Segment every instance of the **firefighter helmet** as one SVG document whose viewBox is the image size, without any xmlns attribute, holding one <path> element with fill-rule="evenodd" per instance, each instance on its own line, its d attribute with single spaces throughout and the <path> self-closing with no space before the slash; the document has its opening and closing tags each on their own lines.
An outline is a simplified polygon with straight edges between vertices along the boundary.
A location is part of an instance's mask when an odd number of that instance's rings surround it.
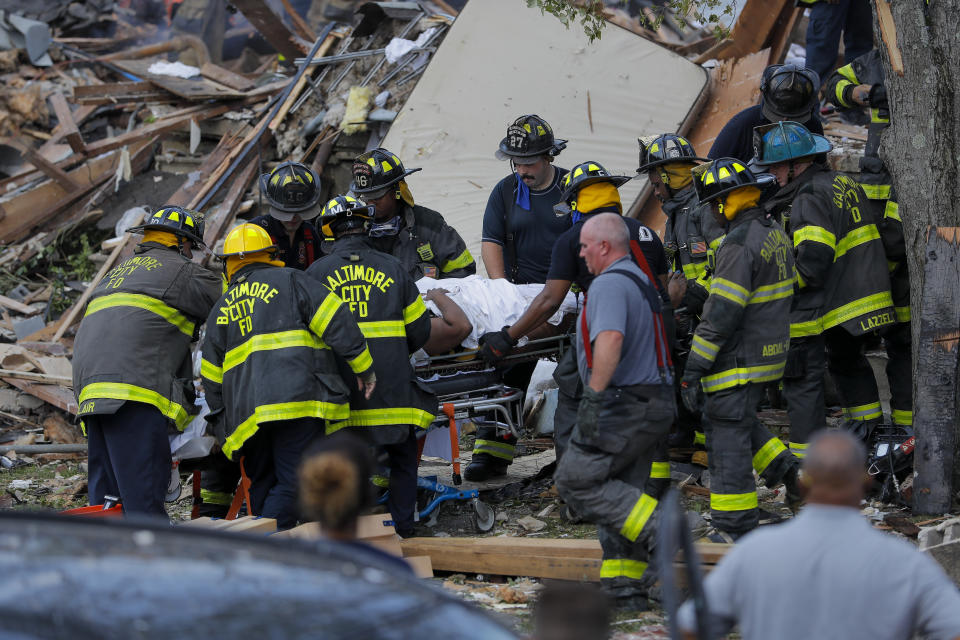
<svg viewBox="0 0 960 640">
<path fill-rule="evenodd" d="M 708 163 L 694 167 L 692 171 L 694 186 L 700 202 L 706 202 L 715 200 L 737 189 L 750 186 L 761 187 L 762 185 L 744 163 L 734 158 L 720 158 Z"/>
<path fill-rule="evenodd" d="M 321 195 L 319 178 L 309 167 L 297 162 L 285 162 L 279 165 L 268 174 L 261 175 L 259 181 L 260 190 L 272 207 L 280 212 L 293 214 L 305 211 L 316 205 Z"/>
<path fill-rule="evenodd" d="M 832 145 L 826 137 L 810 133 L 802 124 L 788 121 L 759 126 L 754 129 L 753 142 L 756 165 L 761 167 L 827 152 L 832 149 Z"/>
<path fill-rule="evenodd" d="M 641 173 L 662 165 L 677 162 L 685 162 L 698 163 L 708 160 L 697 156 L 694 147 L 686 138 L 673 134 L 663 134 L 658 136 L 638 139 L 640 149 L 639 154 L 639 166 L 636 173 Z"/>
<path fill-rule="evenodd" d="M 809 68 L 792 64 L 772 65 L 765 69 L 761 84 L 761 111 L 766 119 L 772 122 L 793 120 L 805 122 L 810 119 L 813 110 L 819 99 L 820 80 L 818 74 Z"/>
<path fill-rule="evenodd" d="M 536 161 L 540 156 L 547 155 L 555 157 L 566 147 L 567 141 L 555 138 L 551 127 L 545 120 L 536 115 L 531 114 L 519 117 L 507 128 L 507 134 L 501 141 L 495 156 L 501 160 L 511 160 L 519 164 L 530 164 Z"/>
<path fill-rule="evenodd" d="M 599 182 L 610 182 L 617 188 L 633 178 L 629 176 L 611 175 L 600 163 L 589 161 L 574 166 L 561 180 L 562 195 L 561 193 L 561 202 L 568 202 L 576 197 L 577 192 L 585 186 Z"/>
<path fill-rule="evenodd" d="M 405 169 L 401 161 L 396 155 L 384 148 L 377 148 L 359 155 L 353 162 L 353 181 L 351 185 L 351 192 L 358 194 L 363 194 L 372 200 L 383 196 L 389 187 L 399 182 L 409 175 L 420 170 L 421 168 Z"/>
<path fill-rule="evenodd" d="M 346 230 L 360 228 L 367 229 L 374 218 L 374 207 L 349 196 L 339 195 L 328 201 L 319 215 L 320 228 L 325 237 L 335 237 Z"/>
<path fill-rule="evenodd" d="M 179 206 L 165 205 L 152 214 L 143 224 L 129 228 L 127 232 L 141 232 L 147 230 L 157 230 L 172 233 L 182 238 L 187 238 L 197 245 L 203 245 L 204 225 L 204 218 L 202 214 Z"/>
<path fill-rule="evenodd" d="M 233 256 L 244 257 L 244 255 L 265 251 L 276 252 L 278 248 L 266 230 L 257 224 L 249 223 L 244 223 L 232 229 L 225 239 L 223 250 L 217 257 L 223 259 Z"/>
</svg>

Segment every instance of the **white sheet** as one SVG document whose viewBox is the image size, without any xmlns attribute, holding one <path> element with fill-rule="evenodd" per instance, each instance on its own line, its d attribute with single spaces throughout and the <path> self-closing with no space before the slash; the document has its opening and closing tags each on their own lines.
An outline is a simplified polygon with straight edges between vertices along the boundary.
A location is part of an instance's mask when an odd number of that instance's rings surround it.
<svg viewBox="0 0 960 640">
<path fill-rule="evenodd" d="M 440 279 L 422 278 L 416 283 L 421 295 L 434 288 L 441 288 L 447 290 L 451 299 L 460 306 L 471 321 L 473 328 L 470 335 L 462 342 L 462 346 L 471 349 L 478 347 L 477 338 L 487 332 L 500 330 L 503 326 L 515 323 L 542 289 L 544 285 L 538 284 L 515 285 L 504 279 L 492 280 L 475 275 L 464 278 L 454 278 Z M 577 299 L 572 293 L 568 293 L 558 311 L 547 321 L 557 326 L 565 313 L 577 313 Z M 441 315 L 434 302 L 426 301 L 427 307 L 437 315 Z"/>
</svg>

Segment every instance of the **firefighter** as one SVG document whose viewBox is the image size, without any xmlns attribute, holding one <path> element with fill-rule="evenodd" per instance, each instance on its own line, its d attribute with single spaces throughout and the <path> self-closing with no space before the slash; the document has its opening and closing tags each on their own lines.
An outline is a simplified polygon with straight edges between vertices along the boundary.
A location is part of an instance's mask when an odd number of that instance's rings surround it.
<svg viewBox="0 0 960 640">
<path fill-rule="evenodd" d="M 374 207 L 375 212 L 369 235 L 375 249 L 394 256 L 415 281 L 423 277 L 436 278 L 462 278 L 476 273 L 476 264 L 464 241 L 456 230 L 447 224 L 438 212 L 416 204 L 405 178 L 420 169 L 405 169 L 399 158 L 387 149 L 378 148 L 358 156 L 353 163 L 353 180 L 350 191 Z"/>
<path fill-rule="evenodd" d="M 548 279 L 544 288 L 514 325 L 481 336 L 481 355 L 490 362 L 497 362 L 509 353 L 520 339 L 555 313 L 573 284 L 582 292 L 587 292 L 593 277 L 580 253 L 580 233 L 585 222 L 595 215 L 603 213 L 623 214 L 618 187 L 628 181 L 630 177 L 610 175 L 598 162 L 589 161 L 575 166 L 563 179 L 564 189 L 559 211 L 573 220 L 573 226 L 557 240 L 552 254 Z M 558 458 L 562 458 L 575 423 L 577 411 L 584 389 L 573 350 L 568 350 L 559 362 L 553 375 L 559 386 L 558 402 L 554 422 L 554 439 Z M 664 288 L 668 269 L 662 244 L 656 234 L 633 218 L 623 218 L 630 235 L 632 254 L 658 291 L 665 308 L 670 308 Z M 514 454 L 515 439 L 478 429 L 473 458 L 464 475 L 469 479 L 480 479 L 504 473 Z M 650 476 L 651 492 L 657 497 L 669 484 L 669 463 L 664 439 Z"/>
<path fill-rule="evenodd" d="M 581 516 L 596 523 L 603 553 L 600 574 L 602 588 L 613 597 L 618 608 L 647 609 L 649 591 L 656 579 L 651 563 L 650 522 L 658 501 L 644 489 L 654 461 L 676 413 L 667 335 L 661 313 L 661 298 L 652 279 L 632 259 L 628 226 L 618 213 L 599 213 L 577 227 L 579 252 L 593 278 L 578 324 L 577 341 L 577 364 L 584 387 L 567 449 L 558 464 L 555 478 L 559 495 Z"/>
<path fill-rule="evenodd" d="M 715 256 L 715 266 L 701 320 L 694 335 L 681 386 L 683 401 L 692 412 L 698 409 L 704 396 L 702 413 L 711 482 L 710 502 L 712 523 L 721 539 L 730 542 L 757 526 L 759 518 L 754 469 L 770 488 L 784 480 L 791 505 L 799 501 L 796 472 L 799 461 L 760 423 L 755 410 L 764 393 L 764 383 L 781 379 L 789 346 L 789 308 L 795 280 L 794 265 L 789 239 L 780 226 L 757 205 L 761 195 L 760 184 L 744 163 L 732 158 L 723 158 L 694 169 L 694 182 L 700 201 L 709 204 L 717 223 L 725 227 L 726 235 Z"/>
<path fill-rule="evenodd" d="M 695 149 L 685 138 L 672 134 L 663 134 L 657 137 L 639 140 L 640 150 L 640 165 L 636 173 L 646 174 L 667 218 L 664 233 L 664 247 L 672 267 L 676 273 L 672 274 L 668 288 L 675 314 L 677 348 L 673 350 L 676 378 L 679 383 L 690 339 L 707 297 L 709 284 L 708 255 L 713 253 L 723 238 L 723 230 L 717 226 L 708 208 L 700 205 L 692 181 L 691 170 L 705 159 L 697 157 Z M 669 438 L 670 447 L 704 446 L 704 434 L 698 429 L 700 416 L 690 413 L 681 405 L 678 418 L 678 431 Z"/>
<path fill-rule="evenodd" d="M 172 461 L 167 434 L 171 424 L 182 431 L 195 407 L 190 345 L 197 337 L 199 327 L 221 293 L 220 277 L 192 262 L 192 248 L 203 245 L 204 220 L 198 213 L 168 204 L 151 215 L 145 224 L 129 229 L 144 234 L 133 255 L 108 272 L 94 290 L 74 343 L 73 386 L 78 398 L 79 414 L 88 436 L 89 504 L 102 504 L 105 493 L 120 497 L 125 512 L 165 516 L 164 495 L 171 476 Z"/>
<path fill-rule="evenodd" d="M 708 158 L 733 157 L 746 164 L 753 158 L 753 130 L 758 126 L 786 120 L 802 122 L 812 133 L 823 134 L 823 127 L 818 114 L 819 106 L 820 77 L 812 69 L 792 64 L 767 66 L 762 75 L 759 103 L 741 111 L 728 121 L 718 134 L 708 154 Z"/>
<path fill-rule="evenodd" d="M 554 166 L 554 159 L 566 147 L 567 141 L 555 138 L 552 128 L 543 118 L 532 114 L 519 117 L 510 125 L 495 154 L 498 159 L 511 161 L 511 174 L 498 182 L 489 196 L 483 219 L 481 254 L 489 278 L 504 278 L 516 284 L 544 283 L 547 278 L 552 250 L 556 239 L 569 228 L 569 219 L 555 216 L 553 207 L 561 201 L 562 181 L 568 170 Z"/>
<path fill-rule="evenodd" d="M 266 229 L 273 243 L 277 245 L 279 258 L 287 267 L 304 270 L 321 257 L 322 236 L 311 222 L 319 212 L 319 202 L 321 194 L 319 176 L 308 167 L 298 162 L 283 162 L 268 174 L 262 174 L 259 181 L 260 191 L 269 206 L 269 213 L 252 218 L 250 222 Z"/>
<path fill-rule="evenodd" d="M 319 218 L 324 234 L 335 239 L 331 254 L 323 258 L 308 270 L 308 275 L 341 298 L 352 313 L 369 345 L 378 379 L 377 390 L 367 399 L 357 391 L 351 391 L 349 419 L 327 427 L 329 432 L 347 427 L 374 445 L 382 447 L 388 457 L 390 470 L 388 505 L 398 534 L 405 538 L 413 535 L 417 474 L 417 433 L 429 427 L 437 410 L 437 398 L 417 384 L 410 356 L 425 344 L 430 335 L 431 321 L 415 284 L 398 260 L 374 248 L 373 242 L 367 235 L 374 218 L 374 208 L 348 196 L 336 196 L 324 206 Z"/>
<path fill-rule="evenodd" d="M 874 49 L 837 70 L 828 80 L 826 97 L 839 107 L 867 106 L 871 109 L 867 143 L 860 164 L 859 184 L 872 204 L 875 216 L 882 218 L 880 230 L 886 248 L 891 281 L 891 288 L 898 324 L 884 335 L 884 344 L 888 357 L 886 370 L 891 396 L 890 403 L 892 423 L 904 427 L 912 427 L 912 364 L 910 286 L 901 216 L 889 172 L 879 156 L 879 147 L 883 132 L 889 125 L 890 113 L 887 98 L 883 65 L 878 51 Z"/>
<path fill-rule="evenodd" d="M 263 227 L 247 223 L 234 228 L 225 239 L 223 253 L 228 289 L 210 312 L 200 368 L 210 412 L 207 418 L 225 456 L 242 464 L 251 480 L 252 514 L 276 519 L 278 529 L 290 528 L 297 522 L 297 469 L 302 453 L 314 439 L 325 434 L 325 422 L 349 417 L 349 387 L 355 385 L 369 396 L 376 383 L 371 354 L 348 306 L 336 295 L 316 285 L 304 273 L 284 267 L 276 257 L 277 248 Z M 347 382 L 341 376 L 334 355 L 345 358 L 352 374 Z"/>
<path fill-rule="evenodd" d="M 790 353 L 783 383 L 790 421 L 790 450 L 802 457 L 813 432 L 825 427 L 823 375 L 825 360 L 842 401 L 846 427 L 865 439 L 883 416 L 873 371 L 863 352 L 865 339 L 871 334 L 891 327 L 896 323 L 885 252 L 873 212 L 862 189 L 852 179 L 814 161 L 814 155 L 831 149 L 828 139 L 810 133 L 799 123 L 783 122 L 756 129 L 757 163 L 773 174 L 782 188 L 767 204 L 770 211 L 779 214 L 792 241 L 796 261 L 797 287 L 790 315 Z"/>
</svg>

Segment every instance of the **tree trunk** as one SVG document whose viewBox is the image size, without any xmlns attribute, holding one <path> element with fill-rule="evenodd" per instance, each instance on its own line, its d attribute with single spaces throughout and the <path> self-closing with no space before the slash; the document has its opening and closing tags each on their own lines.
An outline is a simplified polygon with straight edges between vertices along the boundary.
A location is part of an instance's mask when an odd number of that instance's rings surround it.
<svg viewBox="0 0 960 640">
<path fill-rule="evenodd" d="M 960 485 L 960 465 L 954 465 L 958 429 L 957 338 L 960 327 L 960 312 L 941 303 L 925 310 L 921 302 L 933 300 L 923 292 L 960 290 L 955 269 L 943 263 L 960 259 L 953 233 L 943 229 L 930 231 L 930 227 L 960 227 L 960 68 L 955 59 L 960 48 L 960 0 L 874 0 L 890 7 L 895 25 L 895 44 L 889 31 L 879 45 L 884 59 L 892 124 L 884 134 L 880 152 L 892 174 L 904 225 L 911 278 L 914 358 L 914 413 L 917 432 L 915 510 L 926 513 L 943 513 L 951 510 L 951 497 Z M 903 61 L 903 76 L 891 69 L 891 52 L 895 59 L 897 46 Z M 928 253 L 928 240 L 933 236 L 938 239 Z M 960 304 L 960 295 L 946 296 Z"/>
</svg>

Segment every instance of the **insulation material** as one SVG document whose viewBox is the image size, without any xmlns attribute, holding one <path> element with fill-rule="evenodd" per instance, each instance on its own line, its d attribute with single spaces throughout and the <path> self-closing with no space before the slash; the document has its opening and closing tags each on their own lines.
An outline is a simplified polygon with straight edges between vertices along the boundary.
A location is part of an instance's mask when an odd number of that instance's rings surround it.
<svg viewBox="0 0 960 640">
<path fill-rule="evenodd" d="M 450 278 L 438 280 L 423 277 L 416 283 L 420 293 L 424 294 L 431 289 L 440 288 L 446 290 L 451 300 L 460 306 L 471 322 L 472 328 L 470 335 L 462 342 L 462 346 L 469 349 L 477 348 L 479 336 L 491 331 L 498 331 L 504 326 L 514 324 L 520 317 L 543 288 L 543 284 L 530 284 L 516 285 L 504 279 L 492 280 L 473 275 L 463 278 Z M 573 293 L 568 293 L 557 312 L 547 320 L 550 324 L 559 325 L 564 315 L 577 313 L 577 300 Z M 428 309 L 436 315 L 440 315 L 433 301 L 426 301 Z"/>
<path fill-rule="evenodd" d="M 418 203 L 437 210 L 460 232 L 479 264 L 482 217 L 492 187 L 511 171 L 508 163 L 496 160 L 493 155 L 509 124 L 523 114 L 535 113 L 548 120 L 558 138 L 570 140 L 567 147 L 557 159 L 557 165 L 566 168 L 587 160 L 597 160 L 613 173 L 635 174 L 638 160 L 637 137 L 678 130 L 708 84 L 705 70 L 671 51 L 609 23 L 600 40 L 590 44 L 577 25 L 568 30 L 556 19 L 512 0 L 485 0 L 466 4 L 381 144 L 399 156 L 406 167 L 424 167 L 406 179 Z M 620 189 L 626 210 L 645 187 L 646 180 L 632 180 Z"/>
<path fill-rule="evenodd" d="M 366 120 L 370 109 L 371 101 L 373 97 L 373 90 L 368 87 L 353 86 L 350 90 L 343 119 L 339 127 L 345 134 L 350 135 L 367 130 Z"/>
</svg>

